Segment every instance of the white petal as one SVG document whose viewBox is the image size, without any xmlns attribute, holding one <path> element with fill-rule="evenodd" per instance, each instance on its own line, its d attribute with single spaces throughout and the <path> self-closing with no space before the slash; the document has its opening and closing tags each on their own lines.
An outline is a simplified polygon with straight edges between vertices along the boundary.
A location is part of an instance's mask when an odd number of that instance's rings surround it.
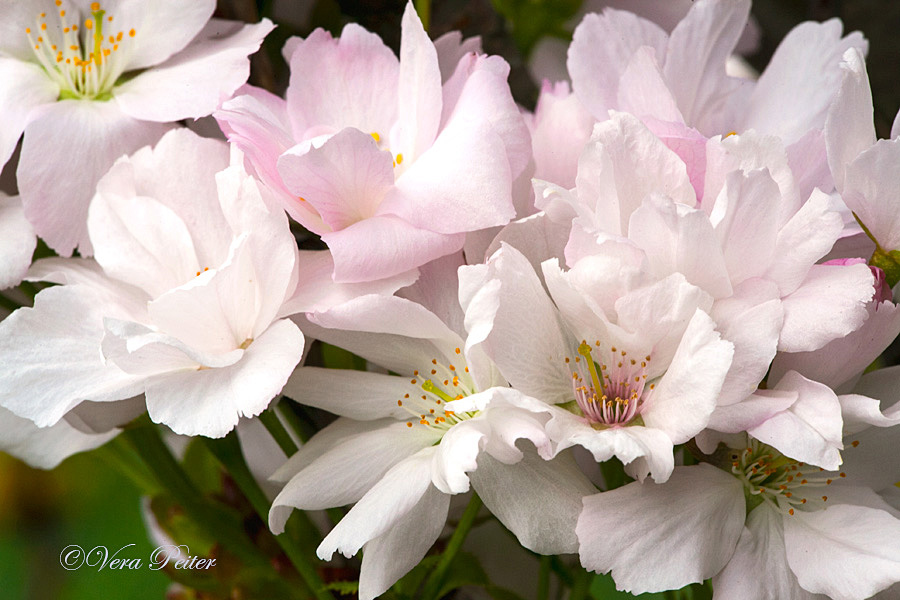
<svg viewBox="0 0 900 600">
<path fill-rule="evenodd" d="M 677 468 L 666 484 L 632 483 L 618 489 L 585 498 L 583 512 L 579 518 L 576 530 L 581 546 L 579 552 L 582 564 L 588 570 L 604 573 L 611 571 L 618 588 L 635 594 L 679 588 L 711 577 L 720 571 L 728 561 L 740 537 L 745 517 L 745 504 L 741 483 L 735 478 L 708 464 Z"/>
<path fill-rule="evenodd" d="M 863 371 L 900 335 L 900 306 L 889 302 L 876 303 L 870 302 L 866 307 L 869 315 L 865 322 L 855 331 L 833 340 L 818 350 L 794 353 L 784 352 L 778 354 L 773 363 L 770 378 L 776 380 L 789 370 L 797 371 L 809 378 L 825 384 L 839 391 L 845 391 L 854 384 Z"/>
<path fill-rule="evenodd" d="M 783 310 L 773 285 L 761 280 L 746 280 L 743 285 L 736 288 L 735 296 L 716 303 L 711 314 L 723 338 L 734 344 L 734 356 L 717 402 L 720 407 L 741 401 L 754 391 L 765 376 L 775 355 L 783 320 Z"/>
<path fill-rule="evenodd" d="M 88 226 L 96 258 L 109 276 L 143 289 L 153 298 L 189 281 L 202 270 L 188 228 L 175 212 L 152 198 L 132 195 L 124 196 L 99 193 L 91 204 L 88 215 Z"/>
<path fill-rule="evenodd" d="M 113 102 L 96 102 L 65 100 L 42 107 L 26 127 L 17 176 L 26 216 L 33 225 L 37 234 L 62 256 L 69 256 L 77 245 L 83 255 L 89 254 L 91 248 L 86 226 L 88 207 L 98 181 L 118 157 L 157 141 L 169 127 L 165 125 L 138 121 L 122 113 Z M 60 198 L 66 198 L 66 211 L 59 210 Z"/>
<path fill-rule="evenodd" d="M 731 281 L 737 285 L 746 279 L 764 275 L 776 257 L 775 246 L 778 234 L 778 222 L 772 217 L 781 199 L 780 191 L 767 170 L 754 170 L 747 173 L 735 171 L 728 174 L 724 187 L 717 198 L 709 218 L 714 225 Z"/>
<path fill-rule="evenodd" d="M 750 0 L 723 2 L 715 0 L 698 1 L 672 31 L 666 50 L 664 73 L 687 123 L 696 124 L 721 110 L 728 93 L 735 84 L 726 76 L 725 65 L 747 23 L 750 7 Z"/>
<path fill-rule="evenodd" d="M 573 41 L 569 48 L 567 66 L 573 82 L 573 88 L 579 99 L 597 119 L 605 120 L 610 109 L 617 108 L 617 94 L 622 73 L 635 51 L 642 46 L 653 47 L 658 62 L 662 62 L 667 36 L 664 30 L 651 21 L 625 11 L 607 9 L 601 14 L 587 14 L 577 28 L 573 36 Z"/>
<path fill-rule="evenodd" d="M 403 518 L 386 532 L 364 544 L 359 586 L 360 600 L 372 600 L 384 592 L 399 579 L 419 563 L 437 539 L 444 527 L 451 497 L 439 491 L 432 486 L 428 488 L 418 503 L 408 511 Z"/>
<path fill-rule="evenodd" d="M 392 295 L 398 290 L 416 282 L 417 270 L 412 270 L 387 278 L 369 282 L 349 283 L 338 283 L 333 280 L 334 262 L 330 251 L 300 251 L 297 258 L 298 268 L 298 279 L 302 284 L 298 285 L 293 295 L 282 305 L 279 315 L 284 316 L 304 312 L 323 312 L 360 296 L 371 294 Z"/>
<path fill-rule="evenodd" d="M 241 416 L 256 416 L 266 408 L 273 397 L 279 393 L 301 357 L 304 343 L 303 335 L 293 323 L 286 319 L 274 323 L 246 349 L 240 361 L 227 367 L 181 372 L 160 376 L 147 383 L 146 396 L 149 415 L 154 422 L 167 424 L 174 432 L 186 435 L 204 435 L 210 437 L 222 437 L 234 428 Z"/>
<path fill-rule="evenodd" d="M 580 445 L 589 451 L 597 462 L 604 462 L 615 456 L 623 463 L 634 477 L 643 481 L 648 473 L 659 483 L 666 481 L 670 476 L 674 467 L 673 445 L 668 435 L 659 429 L 639 426 L 615 427 L 597 431 L 583 418 L 555 407 L 551 413 L 553 417 L 546 425 L 547 431 L 560 450 L 576 445 Z"/>
<path fill-rule="evenodd" d="M 26 220 L 21 202 L 18 197 L 7 197 L 0 193 L 0 290 L 19 284 L 28 270 L 37 241 L 30 223 Z"/>
<path fill-rule="evenodd" d="M 472 484 L 487 507 L 517 538 L 524 547 L 539 554 L 552 554 L 573 553 L 577 551 L 578 541 L 575 535 L 575 525 L 582 508 L 582 498 L 595 492 L 595 488 L 580 471 L 570 453 L 566 452 L 547 462 L 532 451 L 525 451 L 523 460 L 513 465 L 503 464 L 485 453 L 478 458 L 478 469 L 471 473 Z"/>
<path fill-rule="evenodd" d="M 124 113 L 141 120 L 161 122 L 169 122 L 189 118 L 196 119 L 210 114 L 239 87 L 247 81 L 250 65 L 248 56 L 258 50 L 263 39 L 275 26 L 265 18 L 260 24 L 244 25 L 220 20 L 210 21 L 193 42 L 168 60 L 141 73 L 113 89 L 114 101 Z"/>
<path fill-rule="evenodd" d="M 777 283 L 783 296 L 795 291 L 809 272 L 809 268 L 829 251 L 839 237 L 843 229 L 843 223 L 834 200 L 825 193 L 815 190 L 813 194 L 780 230 L 775 241 L 772 265 L 766 274 L 767 278 Z"/>
<path fill-rule="evenodd" d="M 744 600 L 748 598 L 769 599 L 815 600 L 827 600 L 822 596 L 814 595 L 802 589 L 786 563 L 782 516 L 766 503 L 751 511 L 733 556 L 725 567 L 713 580 L 716 598 L 726 600 Z"/>
<path fill-rule="evenodd" d="M 865 264 L 847 266 L 831 265 L 813 265 L 805 279 L 798 289 L 783 299 L 784 321 L 778 350 L 786 352 L 796 352 L 816 350 L 834 339 L 846 336 L 860 327 L 868 315 L 866 306 L 874 293 L 871 272 Z"/>
<path fill-rule="evenodd" d="M 841 73 L 840 87 L 828 111 L 824 127 L 828 161 L 838 191 L 843 192 L 846 168 L 859 154 L 876 144 L 876 134 L 873 121 L 874 113 L 872 94 L 866 69 L 864 55 L 858 48 L 850 48 L 844 54 L 840 65 Z"/>
<path fill-rule="evenodd" d="M 116 313 L 115 299 L 84 286 L 60 286 L 43 290 L 36 296 L 34 308 L 19 309 L 0 323 L 0 361 L 4 366 L 0 391 L 0 405 L 45 427 L 54 424 L 69 410 L 83 400 L 107 401 L 124 399 L 139 394 L 144 388 L 139 380 L 110 363 L 105 363 L 100 352 L 100 343 L 103 336 L 103 317 L 105 312 Z"/>
<path fill-rule="evenodd" d="M 622 234 L 626 232 L 631 215 L 643 202 L 648 195 L 654 192 L 665 194 L 675 202 L 691 206 L 696 205 L 696 198 L 688 176 L 684 162 L 635 117 L 624 113 L 614 113 L 609 120 L 596 125 L 591 140 L 580 157 L 576 183 L 579 201 L 593 207 L 598 228 L 613 234 Z"/>
<path fill-rule="evenodd" d="M 646 400 L 641 414 L 647 426 L 660 429 L 668 434 L 674 444 L 684 443 L 705 427 L 716 404 L 717 397 L 731 364 L 734 348 L 732 343 L 722 339 L 709 316 L 698 309 L 687 328 L 665 374 Z"/>
<path fill-rule="evenodd" d="M 808 130 L 822 127 L 830 104 L 840 84 L 840 58 L 848 48 L 856 47 L 865 52 L 867 43 L 861 34 L 856 32 L 842 38 L 842 24 L 837 18 L 823 23 L 806 22 L 797 26 L 784 38 L 758 81 L 743 121 L 744 129 L 754 129 L 762 133 L 779 135 L 788 144 L 801 138 Z M 796 69 L 798 64 L 805 65 L 801 72 Z"/>
<path fill-rule="evenodd" d="M 411 415 L 408 411 L 398 405 L 398 401 L 403 401 L 404 395 L 421 393 L 421 388 L 411 384 L 409 378 L 343 369 L 339 370 L 313 367 L 302 367 L 295 370 L 285 386 L 283 393 L 305 405 L 320 408 L 339 415 L 361 420 L 370 420 L 388 417 L 403 419 Z"/>
<path fill-rule="evenodd" d="M 789 372 L 773 387 L 777 391 L 794 391 L 798 393 L 797 401 L 788 409 L 774 416 L 763 423 L 748 430 L 750 435 L 777 449 L 784 454 L 796 460 L 812 464 L 830 470 L 837 470 L 841 464 L 842 426 L 840 403 L 832 390 L 826 386 L 807 379 L 795 372 Z"/>
<path fill-rule="evenodd" d="M 866 507 L 843 504 L 812 512 L 796 512 L 793 518 L 784 518 L 786 552 L 789 565 L 803 588 L 815 593 L 823 593 L 836 600 L 862 600 L 900 581 L 900 520 L 883 511 Z"/>
<path fill-rule="evenodd" d="M 118 429 L 101 434 L 86 434 L 76 429 L 65 420 L 61 420 L 51 427 L 39 428 L 30 420 L 21 418 L 0 407 L 0 450 L 24 461 L 34 468 L 47 469 L 55 468 L 62 460 L 76 453 L 93 449 L 102 445 L 117 435 Z"/>
<path fill-rule="evenodd" d="M 326 537 L 317 549 L 317 555 L 324 560 L 329 560 L 335 551 L 339 551 L 348 558 L 356 554 L 364 544 L 388 531 L 415 507 L 432 486 L 431 481 L 431 460 L 434 449 L 429 447 L 423 449 L 395 465 L 371 488 Z"/>
<path fill-rule="evenodd" d="M 884 250 L 900 249 L 900 219 L 897 218 L 898 202 L 892 190 L 896 189 L 898 166 L 900 162 L 900 139 L 880 140 L 872 147 L 862 153 L 857 159 L 847 166 L 843 197 L 845 203 L 868 229 Z"/>
<path fill-rule="evenodd" d="M 466 328 L 474 335 L 476 331 L 483 331 L 478 337 L 486 352 L 495 362 L 503 376 L 516 388 L 528 395 L 550 403 L 571 399 L 571 376 L 563 361 L 569 349 L 554 307 L 527 259 L 512 247 L 504 245 L 489 261 L 490 273 L 495 284 L 484 286 L 469 303 L 466 312 Z"/>
<path fill-rule="evenodd" d="M 292 468 L 303 466 L 290 480 L 274 501 L 269 517 L 269 525 L 273 532 L 280 533 L 292 509 L 313 510 L 342 506 L 358 501 L 394 466 L 437 441 L 438 435 L 424 427 L 407 428 L 406 423 L 387 420 L 361 424 L 344 419 L 337 421 L 342 426 L 327 428 L 310 440 L 310 448 L 303 446 L 296 459 L 289 462 Z M 283 466 L 275 475 L 275 479 L 282 479 Z M 428 476 L 429 485 L 431 478 L 429 469 Z"/>
<path fill-rule="evenodd" d="M 213 14 L 215 3 L 211 0 L 199 0 L 187 6 L 177 0 L 164 0 L 151 6 L 141 2 L 120 2 L 113 13 L 117 22 L 123 27 L 131 27 L 135 28 L 134 51 L 129 57 L 128 66 L 129 70 L 143 68 L 157 64 L 184 48 L 201 30 Z M 83 2 L 85 9 L 88 3 Z"/>
<path fill-rule="evenodd" d="M 677 204 L 666 197 L 654 194 L 632 213 L 628 227 L 628 237 L 646 252 L 651 272 L 659 278 L 678 272 L 683 274 L 689 282 L 703 289 L 715 298 L 731 296 L 733 291 L 719 241 L 707 215 L 704 211 Z"/>
<path fill-rule="evenodd" d="M 414 160 L 423 154 L 434 142 L 438 132 L 442 107 L 441 76 L 436 51 L 411 3 L 407 3 L 401 25 L 401 38 L 398 92 L 398 112 L 399 118 L 395 152 L 401 152 L 410 160 Z"/>
<path fill-rule="evenodd" d="M 4 116 L 4 126 L 0 135 L 0 169 L 9 160 L 23 131 L 33 117 L 33 109 L 38 106 L 55 101 L 59 94 L 59 89 L 39 66 L 7 57 L 0 57 L 0 111 Z M 23 39 L 27 36 L 20 34 Z"/>
</svg>

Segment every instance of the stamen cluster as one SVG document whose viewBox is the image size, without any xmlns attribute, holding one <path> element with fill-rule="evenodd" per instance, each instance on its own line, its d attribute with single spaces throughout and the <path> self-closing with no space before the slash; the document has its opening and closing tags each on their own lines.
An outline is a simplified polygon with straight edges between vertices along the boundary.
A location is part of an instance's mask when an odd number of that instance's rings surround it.
<svg viewBox="0 0 900 600">
<path fill-rule="evenodd" d="M 575 357 L 574 363 L 579 366 L 572 373 L 573 389 L 576 402 L 582 413 L 593 425 L 597 427 L 627 425 L 638 415 L 643 401 L 648 365 L 652 357 L 648 355 L 639 361 L 629 356 L 626 350 L 620 350 L 613 346 L 599 365 L 594 361 L 593 348 L 584 339 L 577 350 L 581 357 Z M 595 343 L 599 354 L 601 343 L 598 339 Z M 582 364 L 587 367 L 587 378 L 583 371 Z M 652 390 L 655 384 L 650 384 L 647 390 Z M 567 357 L 566 362 L 571 365 L 572 361 Z"/>
<path fill-rule="evenodd" d="M 35 56 L 48 75 L 60 86 L 62 98 L 102 99 L 112 88 L 125 69 L 125 60 L 119 48 L 127 39 L 135 37 L 136 29 L 111 33 L 107 36 L 104 32 L 104 22 L 109 28 L 114 19 L 95 1 L 91 6 L 91 16 L 85 19 L 80 28 L 77 22 L 69 24 L 67 11 L 62 6 L 62 0 L 55 0 L 58 10 L 58 24 L 48 26 L 47 13 L 43 12 L 37 16 L 35 29 L 26 28 L 25 32 L 32 46 Z"/>
<path fill-rule="evenodd" d="M 786 457 L 773 448 L 752 438 L 747 448 L 731 453 L 731 472 L 739 478 L 744 485 L 748 501 L 748 510 L 766 501 L 785 515 L 794 515 L 797 508 L 806 511 L 823 509 L 828 499 L 828 495 L 820 495 L 814 490 L 831 485 L 835 479 L 847 477 L 844 472 L 815 475 L 810 473 L 825 473 L 824 469 L 810 466 Z"/>
<path fill-rule="evenodd" d="M 461 421 L 467 420 L 477 414 L 468 412 L 460 414 L 446 408 L 446 404 L 475 393 L 475 387 L 467 366 L 463 365 L 462 373 L 454 363 L 444 364 L 436 358 L 432 358 L 430 367 L 423 370 L 415 370 L 410 381 L 413 390 L 397 401 L 398 406 L 402 407 L 414 417 L 406 423 L 410 429 L 416 422 L 431 429 L 445 431 Z M 460 360 L 464 362 L 460 348 L 456 348 L 455 353 L 460 356 Z"/>
</svg>

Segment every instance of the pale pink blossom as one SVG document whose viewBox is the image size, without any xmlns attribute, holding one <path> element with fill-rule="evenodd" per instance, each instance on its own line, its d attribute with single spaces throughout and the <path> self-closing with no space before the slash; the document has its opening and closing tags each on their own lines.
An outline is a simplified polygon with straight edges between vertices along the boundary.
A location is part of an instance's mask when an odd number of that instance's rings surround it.
<svg viewBox="0 0 900 600">
<path fill-rule="evenodd" d="M 256 174 L 278 193 L 283 206 L 292 217 L 324 240 L 335 258 L 334 280 L 340 282 L 370 281 L 402 273 L 463 248 L 466 233 L 504 224 L 515 217 L 511 182 L 525 170 L 530 154 L 528 131 L 505 83 L 509 67 L 501 58 L 465 53 L 465 45 L 441 43 L 442 55 L 457 57 L 451 74 L 442 73 L 441 58 L 410 3 L 403 17 L 399 60 L 377 36 L 353 24 L 346 26 L 339 40 L 319 29 L 303 40 L 292 39 L 286 49 L 291 67 L 291 82 L 284 100 L 250 87 L 215 113 L 228 137 L 242 149 Z"/>
<path fill-rule="evenodd" d="M 172 0 L 150 3 L 134 0 L 109 4 L 84 0 L 3 0 L 0 4 L 0 110 L 5 116 L 0 138 L 0 164 L 6 163 L 24 132 L 17 178 L 26 216 L 40 236 L 61 255 L 69 256 L 77 246 L 83 256 L 92 252 L 86 226 L 88 205 L 98 181 L 118 157 L 157 141 L 174 121 L 208 115 L 249 76 L 249 57 L 274 25 L 267 20 L 251 26 L 211 19 L 215 0 L 199 0 L 186 4 Z"/>
</svg>

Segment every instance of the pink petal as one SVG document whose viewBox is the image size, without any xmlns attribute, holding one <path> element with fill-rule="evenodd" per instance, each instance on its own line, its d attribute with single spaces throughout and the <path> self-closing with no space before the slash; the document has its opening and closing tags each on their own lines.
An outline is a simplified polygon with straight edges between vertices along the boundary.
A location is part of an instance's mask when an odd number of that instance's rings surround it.
<svg viewBox="0 0 900 600">
<path fill-rule="evenodd" d="M 386 140 L 397 117 L 397 97 L 399 64 L 397 58 L 378 36 L 352 23 L 344 27 L 340 38 L 335 40 L 324 30 L 318 29 L 305 39 L 297 42 L 290 57 L 291 77 L 286 96 L 295 141 L 301 141 L 317 135 L 312 129 L 326 127 L 333 132 L 349 126 L 368 133 L 376 133 Z"/>
</svg>

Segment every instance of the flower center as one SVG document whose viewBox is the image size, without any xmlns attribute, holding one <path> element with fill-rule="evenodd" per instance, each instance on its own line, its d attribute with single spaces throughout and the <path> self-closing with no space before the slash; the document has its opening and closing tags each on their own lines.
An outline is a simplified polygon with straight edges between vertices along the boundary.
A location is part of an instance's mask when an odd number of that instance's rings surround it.
<svg viewBox="0 0 900 600">
<path fill-rule="evenodd" d="M 410 383 L 412 389 L 396 402 L 413 416 L 406 423 L 411 429 L 415 423 L 443 433 L 459 422 L 469 419 L 477 414 L 476 412 L 457 413 L 446 409 L 446 404 L 475 393 L 475 387 L 467 366 L 460 372 L 458 367 L 452 363 L 445 365 L 433 357 L 429 368 L 414 371 Z M 461 355 L 461 348 L 455 348 L 456 354 Z M 464 359 L 460 356 L 460 360 L 464 364 Z"/>
<path fill-rule="evenodd" d="M 776 450 L 752 438 L 748 447 L 742 450 L 733 450 L 731 454 L 731 471 L 744 484 L 748 512 L 763 502 L 767 502 L 785 515 L 794 515 L 796 510 L 810 511 L 823 509 L 829 497 L 821 493 L 822 489 L 832 484 L 835 479 L 847 477 L 844 472 L 834 473 L 826 473 L 824 469 L 810 466 L 786 457 Z"/>
<path fill-rule="evenodd" d="M 580 356 L 575 357 L 572 375 L 572 383 L 576 403 L 582 414 L 594 428 L 600 429 L 612 426 L 624 426 L 636 419 L 643 403 L 648 365 L 651 359 L 649 355 L 639 360 L 628 355 L 627 351 L 611 347 L 606 356 L 600 349 L 601 341 L 596 341 L 594 349 L 584 339 L 577 349 Z M 566 363 L 572 368 L 572 361 L 567 356 Z M 598 354 L 599 364 L 594 359 L 594 351 Z M 647 389 L 652 390 L 656 384 L 650 384 Z"/>
<path fill-rule="evenodd" d="M 74 22 L 69 24 L 70 15 L 62 6 L 62 0 L 56 0 L 58 22 L 48 24 L 47 13 L 42 12 L 36 17 L 36 28 L 26 28 L 25 32 L 37 59 L 46 72 L 60 87 L 60 99 L 84 99 L 105 100 L 110 97 L 110 91 L 125 69 L 127 56 L 121 50 L 130 38 L 136 35 L 135 30 L 104 33 L 104 26 L 112 30 L 113 15 L 107 15 L 98 2 L 92 3 L 90 16 L 79 26 L 77 9 L 74 14 Z"/>
</svg>

